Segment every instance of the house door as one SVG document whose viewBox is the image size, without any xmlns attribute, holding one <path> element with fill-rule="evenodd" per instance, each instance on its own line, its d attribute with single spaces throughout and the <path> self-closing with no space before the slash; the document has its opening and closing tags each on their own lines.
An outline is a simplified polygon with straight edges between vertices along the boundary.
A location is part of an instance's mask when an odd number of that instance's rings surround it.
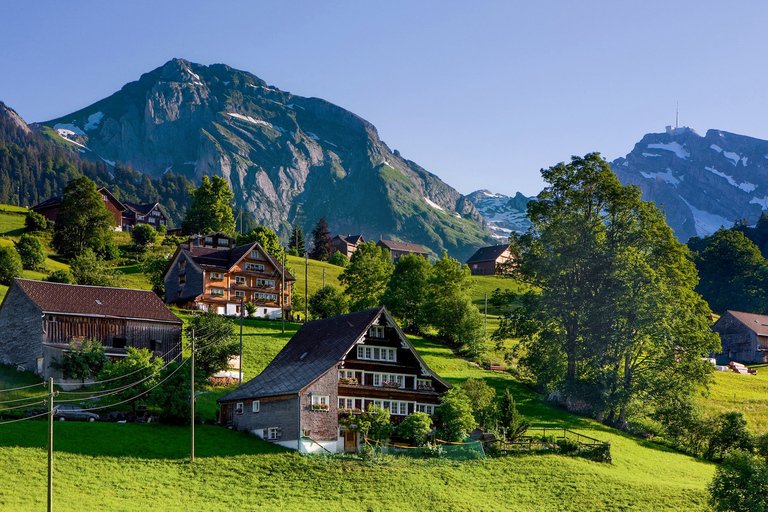
<svg viewBox="0 0 768 512">
<path fill-rule="evenodd" d="M 221 425 L 228 426 L 232 424 L 232 404 L 222 404 L 221 409 Z"/>
<path fill-rule="evenodd" d="M 357 431 L 344 430 L 344 451 L 353 453 L 356 452 L 357 446 Z"/>
</svg>

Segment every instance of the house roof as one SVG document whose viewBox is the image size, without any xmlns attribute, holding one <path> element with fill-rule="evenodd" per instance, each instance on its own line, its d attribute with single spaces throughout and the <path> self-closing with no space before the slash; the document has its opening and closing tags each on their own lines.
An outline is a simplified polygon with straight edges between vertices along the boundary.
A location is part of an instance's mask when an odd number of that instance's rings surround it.
<svg viewBox="0 0 768 512">
<path fill-rule="evenodd" d="M 148 215 L 156 207 L 160 210 L 163 215 L 167 217 L 167 215 L 163 208 L 159 203 L 155 202 L 156 203 L 140 204 L 127 202 L 123 202 L 123 205 L 129 210 L 141 215 Z"/>
<path fill-rule="evenodd" d="M 348 235 L 346 236 L 338 235 L 333 239 L 338 239 L 352 245 L 356 245 L 360 243 L 364 243 L 365 241 L 362 235 Z"/>
<path fill-rule="evenodd" d="M 46 200 L 30 208 L 30 209 L 34 211 L 59 206 L 64 202 L 64 195 L 59 195 Z M 105 187 L 101 187 L 96 190 L 101 194 L 103 194 L 109 197 L 113 203 L 117 205 L 119 209 L 124 210 L 128 203 L 122 203 Z M 121 206 L 124 208 L 119 208 Z"/>
<path fill-rule="evenodd" d="M 257 249 L 268 258 L 273 267 L 277 270 L 278 274 L 284 271 L 286 281 L 295 281 L 295 278 L 278 262 L 276 258 L 268 254 L 257 241 L 252 243 L 238 246 L 231 249 L 223 250 L 198 246 L 194 246 L 190 248 L 184 248 L 180 245 L 178 249 L 188 254 L 196 264 L 208 269 L 219 270 L 223 272 L 227 272 L 254 249 Z M 166 274 L 175 257 L 170 260 L 169 265 L 164 273 Z"/>
<path fill-rule="evenodd" d="M 390 250 L 396 250 L 417 253 L 428 254 L 428 252 L 421 246 L 417 244 L 408 243 L 385 240 L 382 239 L 377 242 L 377 244 Z"/>
<path fill-rule="evenodd" d="M 760 336 L 768 336 L 768 316 L 729 310 L 725 313 L 729 313 L 750 329 Z"/>
<path fill-rule="evenodd" d="M 118 318 L 127 319 L 148 320 L 169 323 L 182 324 L 181 320 L 168 310 L 164 303 L 152 291 L 67 284 L 28 280 L 16 278 L 13 284 L 21 289 L 44 313 Z"/>
<path fill-rule="evenodd" d="M 466 263 L 470 263 L 490 261 L 494 261 L 506 251 L 509 247 L 506 243 L 501 245 L 489 246 L 478 249 L 473 256 L 468 259 Z"/>
<path fill-rule="evenodd" d="M 256 397 L 296 394 L 339 363 L 348 352 L 381 314 L 385 314 L 391 320 L 385 307 L 380 307 L 305 323 L 262 373 L 218 400 L 221 402 Z M 399 333 L 413 351 L 422 366 L 450 389 L 450 385 L 429 369 L 399 328 Z"/>
</svg>

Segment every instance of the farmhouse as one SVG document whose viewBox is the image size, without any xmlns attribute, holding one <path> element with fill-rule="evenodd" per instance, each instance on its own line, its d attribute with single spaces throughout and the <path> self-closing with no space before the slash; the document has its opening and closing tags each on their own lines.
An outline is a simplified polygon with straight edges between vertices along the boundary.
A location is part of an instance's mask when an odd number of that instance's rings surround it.
<svg viewBox="0 0 768 512">
<path fill-rule="evenodd" d="M 114 216 L 114 229 L 120 232 L 123 228 L 123 213 L 127 207 L 122 203 L 105 187 L 102 187 L 97 190 L 101 195 L 107 209 Z M 64 200 L 64 196 L 57 196 L 44 201 L 30 208 L 34 212 L 42 215 L 52 222 L 55 222 L 59 210 Z"/>
<path fill-rule="evenodd" d="M 122 227 L 123 231 L 130 231 L 135 227 L 141 225 L 146 225 L 150 226 L 156 230 L 160 229 L 160 226 L 167 226 L 168 217 L 161 205 L 158 203 L 140 204 L 125 202 L 125 209 L 122 215 Z"/>
<path fill-rule="evenodd" d="M 501 273 L 506 273 L 510 270 L 499 266 L 514 261 L 507 244 L 493 246 L 483 247 L 477 250 L 475 254 L 465 263 L 469 266 L 472 275 L 495 275 Z"/>
<path fill-rule="evenodd" d="M 242 431 L 249 431 L 274 443 L 304 452 L 327 450 L 333 452 L 356 451 L 360 443 L 357 431 L 345 429 L 338 424 L 340 416 L 353 415 L 373 404 L 388 409 L 393 423 L 398 423 L 409 414 L 418 411 L 433 414 L 440 398 L 451 386 L 428 367 L 386 309 L 381 307 L 310 322 L 302 327 L 261 374 L 219 399 L 221 422 Z"/>
<path fill-rule="evenodd" d="M 768 316 L 728 310 L 713 324 L 712 329 L 720 335 L 722 347 L 722 354 L 730 359 L 744 363 L 768 363 Z"/>
<path fill-rule="evenodd" d="M 338 235 L 332 239 L 330 243 L 331 249 L 331 254 L 336 251 L 340 252 L 349 258 L 350 258 L 357 248 L 360 243 L 366 243 L 362 235 L 348 235 L 345 237 Z"/>
<path fill-rule="evenodd" d="M 217 244 L 227 244 L 233 239 L 225 236 L 206 235 L 205 237 L 194 237 L 179 246 L 169 263 L 163 275 L 166 301 L 188 309 L 196 309 L 230 315 L 240 314 L 241 303 L 252 303 L 257 306 L 256 316 L 275 318 L 281 318 L 281 311 L 290 311 L 291 297 L 291 283 L 296 279 L 256 242 L 227 249 L 213 248 Z M 210 237 L 212 244 L 199 245 Z"/>
<path fill-rule="evenodd" d="M 427 259 L 428 259 L 428 252 L 421 246 L 417 244 L 408 243 L 385 240 L 381 239 L 375 244 L 383 249 L 389 250 L 392 260 L 396 263 L 403 255 L 411 253 L 420 255 Z"/>
<path fill-rule="evenodd" d="M 161 300 L 151 291 L 89 286 L 84 286 L 15 279 L 0 306 L 0 362 L 13 365 L 36 373 L 46 379 L 50 377 L 61 378 L 60 374 L 48 367 L 54 358 L 59 358 L 70 349 L 70 341 L 77 345 L 87 338 L 101 341 L 108 357 L 114 359 L 127 356 L 126 347 L 147 349 L 165 360 L 173 359 L 180 354 L 182 321 L 168 310 Z"/>
</svg>

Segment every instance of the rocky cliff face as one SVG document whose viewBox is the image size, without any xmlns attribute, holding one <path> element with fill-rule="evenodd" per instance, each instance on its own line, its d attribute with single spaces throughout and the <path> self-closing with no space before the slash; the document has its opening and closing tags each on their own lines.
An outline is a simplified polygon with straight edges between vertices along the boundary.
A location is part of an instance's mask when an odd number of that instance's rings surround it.
<svg viewBox="0 0 768 512">
<path fill-rule="evenodd" d="M 689 128 L 668 129 L 666 133 L 647 134 L 625 158 L 619 158 L 610 164 L 622 183 L 638 185 L 643 193 L 643 199 L 654 203 L 665 212 L 667 221 L 680 241 L 685 242 L 692 236 L 703 236 L 711 234 L 721 227 L 731 227 L 736 220 L 745 219 L 753 225 L 764 210 L 768 209 L 768 141 L 761 140 L 716 130 L 708 130 L 704 138 Z"/>
<path fill-rule="evenodd" d="M 307 233 L 321 216 L 326 216 L 333 233 L 362 233 L 367 240 L 382 237 L 422 244 L 438 256 L 445 250 L 459 259 L 469 256 L 476 247 L 492 241 L 479 213 L 470 201 L 432 174 L 394 152 L 380 140 L 374 126 L 350 112 L 321 99 L 296 96 L 268 85 L 253 75 L 222 65 L 203 66 L 175 58 L 109 97 L 75 113 L 43 124 L 54 128 L 59 135 L 85 146 L 109 164 L 118 160 L 155 177 L 167 172 L 182 173 L 198 182 L 203 175 L 218 175 L 230 180 L 237 207 L 250 212 L 260 224 L 268 226 L 286 237 L 292 223 L 299 223 Z"/>
<path fill-rule="evenodd" d="M 526 215 L 526 205 L 532 199 L 525 196 L 519 192 L 513 197 L 495 193 L 485 190 L 479 190 L 468 195 L 467 199 L 476 207 L 485 220 L 494 237 L 500 240 L 508 238 L 512 232 L 522 233 L 530 227 L 530 222 Z"/>
</svg>

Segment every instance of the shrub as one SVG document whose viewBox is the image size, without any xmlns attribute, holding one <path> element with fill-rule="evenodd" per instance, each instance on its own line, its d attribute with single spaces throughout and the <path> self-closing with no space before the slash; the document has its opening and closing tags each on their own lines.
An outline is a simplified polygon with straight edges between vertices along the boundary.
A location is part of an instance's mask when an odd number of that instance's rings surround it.
<svg viewBox="0 0 768 512">
<path fill-rule="evenodd" d="M 66 270 L 58 270 L 51 273 L 47 279 L 48 282 L 74 284 L 75 282 L 74 278 L 70 272 Z"/>
<path fill-rule="evenodd" d="M 423 446 L 427 441 L 432 428 L 433 423 L 431 417 L 427 414 L 423 412 L 414 412 L 406 417 L 396 428 L 396 432 L 399 437 L 410 441 L 417 446 Z"/>
<path fill-rule="evenodd" d="M 167 229 L 165 225 L 161 224 L 162 225 L 159 225 L 157 229 L 157 233 L 161 235 L 165 235 L 167 233 Z"/>
<path fill-rule="evenodd" d="M 747 421 L 741 412 L 733 411 L 722 413 L 717 419 L 715 429 L 710 439 L 706 457 L 712 460 L 722 460 L 727 452 L 734 449 L 749 451 L 753 450 L 753 443 L 751 434 L 747 429 Z"/>
<path fill-rule="evenodd" d="M 117 280 L 113 274 L 91 249 L 87 248 L 78 256 L 73 259 L 71 263 L 71 271 L 76 283 L 81 285 L 102 286 L 116 286 Z"/>
<path fill-rule="evenodd" d="M 462 390 L 454 388 L 446 393 L 440 400 L 441 404 L 438 408 L 438 414 L 442 430 L 442 434 L 447 441 L 460 441 L 467 437 L 470 432 L 475 429 L 477 424 L 472 413 L 472 406 L 470 400 Z"/>
<path fill-rule="evenodd" d="M 105 350 L 99 341 L 95 340 L 85 339 L 79 347 L 74 344 L 74 342 L 70 342 L 70 351 L 64 354 L 61 360 L 54 358 L 50 366 L 52 368 L 63 373 L 66 378 L 79 379 L 82 383 L 87 378 L 100 372 L 109 361 L 105 354 Z"/>
<path fill-rule="evenodd" d="M 8 286 L 12 283 L 14 278 L 21 277 L 23 268 L 22 265 L 22 261 L 16 249 L 12 247 L 0 247 L 0 283 Z"/>
<path fill-rule="evenodd" d="M 289 249 L 287 252 L 287 254 L 293 256 L 297 256 L 299 255 L 297 250 L 295 249 Z"/>
<path fill-rule="evenodd" d="M 42 231 L 47 229 L 48 225 L 48 221 L 46 217 L 35 212 L 30 212 L 26 214 L 25 223 L 25 227 L 27 231 Z"/>
<path fill-rule="evenodd" d="M 348 266 L 349 262 L 349 258 L 344 254 L 336 250 L 331 256 L 328 261 L 328 263 L 344 268 Z"/>
<path fill-rule="evenodd" d="M 157 242 L 158 234 L 150 225 L 137 225 L 131 232 L 131 239 L 136 245 L 145 248 Z"/>
<path fill-rule="evenodd" d="M 309 310 L 314 318 L 326 318 L 345 314 L 348 310 L 348 305 L 346 297 L 340 290 L 330 285 L 326 285 L 309 298 Z"/>
<path fill-rule="evenodd" d="M 718 466 L 714 478 L 708 487 L 710 504 L 715 511 L 755 512 L 768 512 L 768 466 L 765 461 L 748 453 L 737 450 L 727 454 L 722 465 Z"/>
<path fill-rule="evenodd" d="M 42 242 L 36 237 L 27 234 L 23 234 L 16 246 L 18 252 L 24 269 L 33 270 L 43 268 L 45 263 L 46 255 L 45 249 Z"/>
</svg>

